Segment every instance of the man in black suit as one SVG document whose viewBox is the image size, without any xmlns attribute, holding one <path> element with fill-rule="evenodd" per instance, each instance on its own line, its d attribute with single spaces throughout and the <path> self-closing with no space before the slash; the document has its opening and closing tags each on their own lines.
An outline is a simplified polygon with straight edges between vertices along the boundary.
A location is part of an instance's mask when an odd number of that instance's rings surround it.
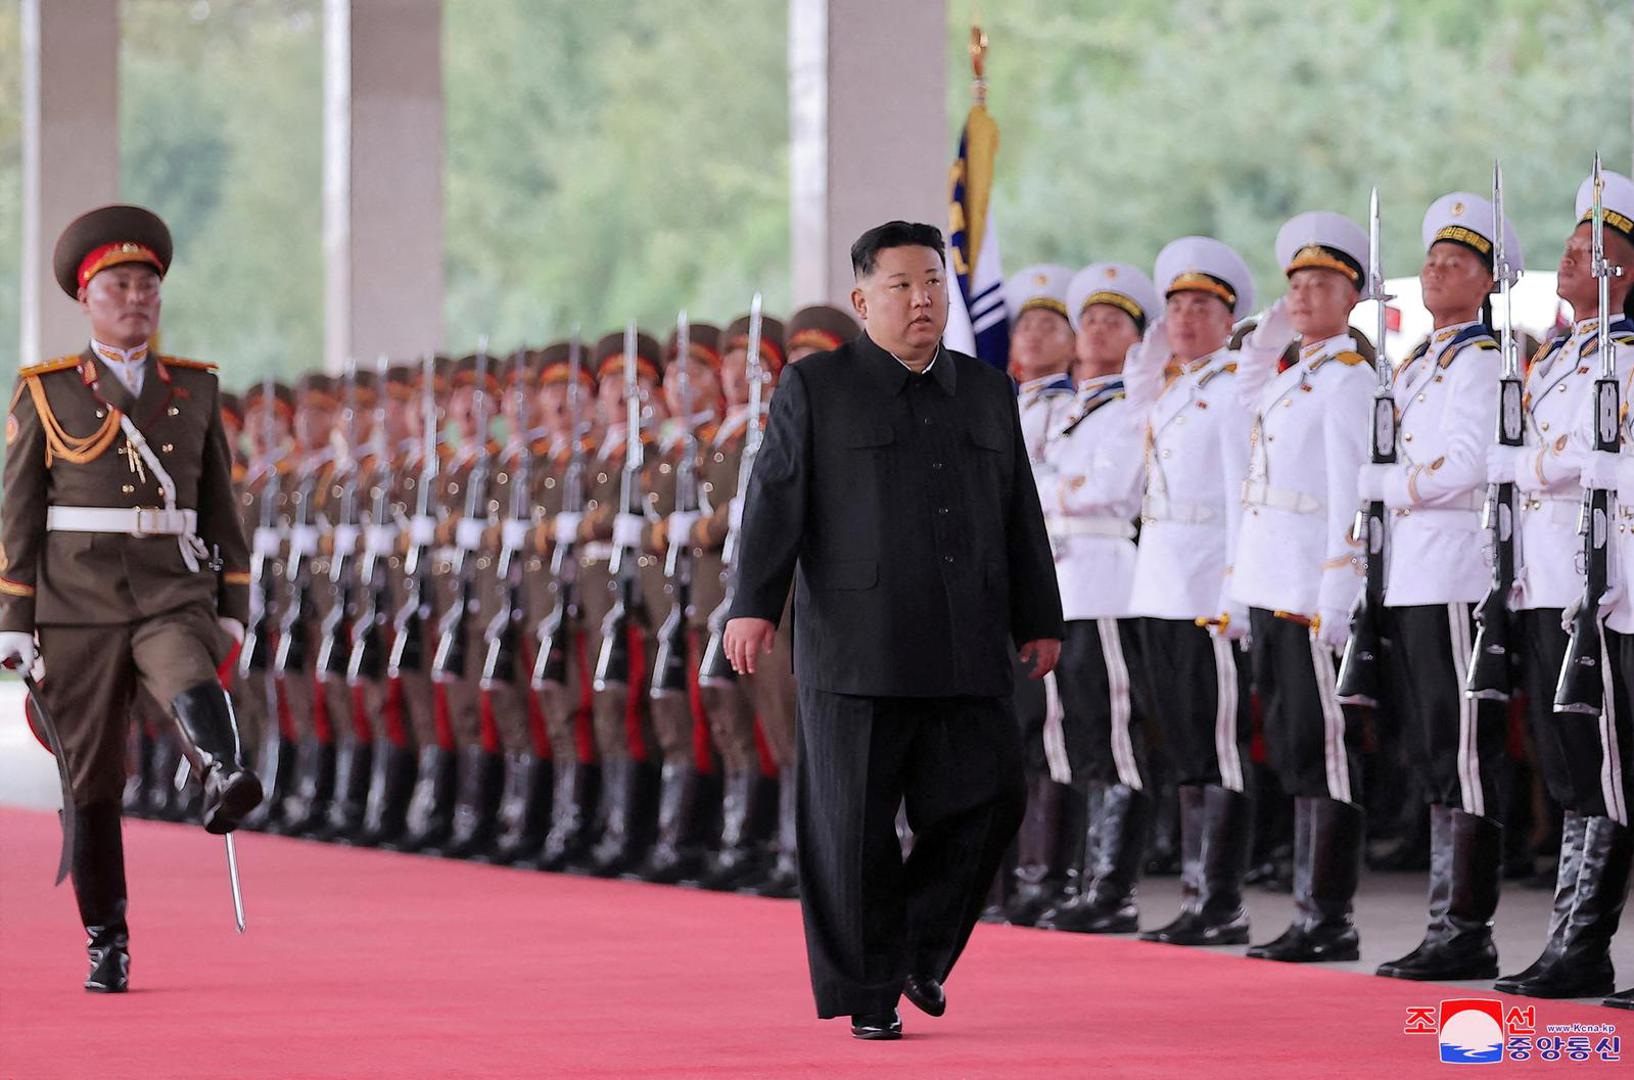
<svg viewBox="0 0 1634 1080">
<path fill-rule="evenodd" d="M 799 863 L 808 955 L 819 1017 L 850 1015 L 858 1038 L 898 1038 L 900 995 L 934 1016 L 946 1008 L 941 986 L 972 930 L 1003 852 L 1016 832 L 1024 807 L 1021 749 L 1011 708 L 1013 642 L 1037 679 L 1057 661 L 1064 624 L 1051 553 L 1008 376 L 940 343 L 948 311 L 942 235 L 933 227 L 896 221 L 871 229 L 853 245 L 854 307 L 865 326 L 863 337 L 786 369 L 775 397 L 744 507 L 736 592 L 725 644 L 735 669 L 748 673 L 771 647 L 790 586 L 794 584 L 794 661 L 799 703 Z M 893 824 L 903 802 L 913 834 L 912 852 L 904 861 Z"/>
</svg>

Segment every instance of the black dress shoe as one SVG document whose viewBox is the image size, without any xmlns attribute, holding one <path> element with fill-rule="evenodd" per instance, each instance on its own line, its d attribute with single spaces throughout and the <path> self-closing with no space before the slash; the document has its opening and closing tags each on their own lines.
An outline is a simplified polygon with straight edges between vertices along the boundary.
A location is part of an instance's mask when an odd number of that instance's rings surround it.
<svg viewBox="0 0 1634 1080">
<path fill-rule="evenodd" d="M 91 939 L 88 948 L 90 970 L 84 985 L 85 990 L 95 993 L 124 993 L 128 990 L 129 965 L 128 938 L 121 924 L 115 927 L 90 927 Z"/>
<path fill-rule="evenodd" d="M 899 1013 L 894 1009 L 885 1012 L 853 1015 L 851 1032 L 854 1038 L 865 1040 L 880 1041 L 896 1040 L 901 1038 L 901 1022 Z"/>
<path fill-rule="evenodd" d="M 904 996 L 921 1011 L 933 1017 L 941 1017 L 945 1012 L 947 1003 L 944 989 L 940 981 L 934 978 L 909 975 L 905 981 L 903 989 Z"/>
<path fill-rule="evenodd" d="M 1601 1002 L 1602 1006 L 1634 1010 L 1634 988 L 1607 997 Z"/>
</svg>

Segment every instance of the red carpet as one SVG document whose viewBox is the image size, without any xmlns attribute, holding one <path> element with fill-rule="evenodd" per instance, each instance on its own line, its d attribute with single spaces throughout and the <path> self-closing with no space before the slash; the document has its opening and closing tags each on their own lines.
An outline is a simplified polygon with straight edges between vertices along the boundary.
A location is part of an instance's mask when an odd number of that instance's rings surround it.
<svg viewBox="0 0 1634 1080">
<path fill-rule="evenodd" d="M 950 1014 L 934 1021 L 903 1005 L 907 1039 L 868 1045 L 849 1039 L 844 1024 L 813 1019 L 796 904 L 540 874 L 245 835 L 240 845 L 250 933 L 234 934 L 221 843 L 197 829 L 131 821 L 126 827 L 132 898 L 134 992 L 120 998 L 84 994 L 82 940 L 69 888 L 49 889 L 58 840 L 54 815 L 0 810 L 0 1078 L 231 1078 L 502 1077 L 1055 1077 L 1445 1077 L 1433 1037 L 1402 1034 L 1406 1008 L 1460 995 L 1437 988 L 1115 940 L 982 926 L 950 986 Z M 1634 1020 L 1615 1010 L 1539 1004 L 1538 1021 L 1619 1023 L 1627 1055 L 1634 1054 Z M 1622 1063 L 1502 1065 L 1500 1071 L 1610 1075 L 1628 1068 Z"/>
</svg>

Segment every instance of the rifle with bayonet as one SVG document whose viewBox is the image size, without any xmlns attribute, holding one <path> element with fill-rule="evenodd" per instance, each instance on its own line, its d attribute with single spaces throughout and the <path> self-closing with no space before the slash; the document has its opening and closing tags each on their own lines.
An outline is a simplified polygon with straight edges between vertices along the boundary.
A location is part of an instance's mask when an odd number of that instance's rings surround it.
<svg viewBox="0 0 1634 1080">
<path fill-rule="evenodd" d="M 1467 696 L 1481 700 L 1508 701 L 1512 693 L 1513 616 L 1508 605 L 1515 581 L 1516 553 L 1514 529 L 1516 521 L 1516 487 L 1512 481 L 1489 485 L 1482 516 L 1492 542 L 1492 584 L 1475 614 L 1477 627 L 1465 689 Z M 1493 214 L 1494 269 L 1503 310 L 1500 334 L 1501 361 L 1497 439 L 1499 445 L 1517 447 L 1524 445 L 1523 389 L 1513 328 L 1512 285 L 1519 269 L 1511 266 L 1505 236 L 1506 226 L 1501 167 L 1495 161 L 1493 187 Z"/>
<path fill-rule="evenodd" d="M 294 511 L 286 576 L 290 592 L 280 622 L 274 666 L 275 674 L 281 677 L 306 670 L 311 652 L 311 621 L 314 616 L 313 586 L 310 560 L 317 555 L 317 531 L 312 522 L 312 507 L 316 496 L 321 464 L 306 467 L 295 494 L 296 506 Z"/>
<path fill-rule="evenodd" d="M 532 521 L 532 478 L 531 415 L 530 400 L 534 389 L 529 382 L 525 350 L 519 346 L 511 361 L 514 429 L 511 440 L 516 457 L 511 469 L 508 513 L 502 525 L 497 576 L 503 590 L 503 602 L 486 630 L 487 648 L 481 681 L 485 689 L 496 684 L 514 684 L 523 660 L 523 640 L 527 627 L 527 609 L 523 575 L 524 553 Z"/>
<path fill-rule="evenodd" d="M 439 475 L 439 422 L 435 394 L 435 358 L 430 352 L 422 359 L 421 416 L 422 457 L 414 515 L 410 520 L 409 546 L 404 565 L 405 596 L 395 616 L 392 646 L 388 668 L 389 677 L 397 678 L 404 671 L 425 672 L 430 655 L 429 644 L 435 594 L 431 571 L 432 550 L 435 543 L 436 523 L 432 499 Z"/>
<path fill-rule="evenodd" d="M 658 631 L 650 692 L 655 699 L 688 694 L 688 623 L 692 601 L 693 554 L 689 530 L 684 528 L 678 536 L 673 529 L 668 533 L 665 575 L 673 600 L 671 610 Z M 697 467 L 698 442 L 693 422 L 693 403 L 690 376 L 690 334 L 686 312 L 681 311 L 677 326 L 678 388 L 682 414 L 678 461 L 675 466 L 674 515 L 669 520 L 671 525 L 693 521 L 698 508 Z"/>
<path fill-rule="evenodd" d="M 737 676 L 725 652 L 724 643 L 725 626 L 735 598 L 735 567 L 741 536 L 741 510 L 763 436 L 761 421 L 765 375 L 760 351 L 762 331 L 762 297 L 757 291 L 752 300 L 747 346 L 746 371 L 749 398 L 743 450 L 739 465 L 736 493 L 732 501 L 727 534 L 722 551 L 722 576 L 726 587 L 723 599 L 708 618 L 709 638 L 701 661 L 699 677 L 700 685 L 708 687 L 728 685 L 736 682 Z"/>
<path fill-rule="evenodd" d="M 277 458 L 280 449 L 275 439 L 273 378 L 267 374 L 262 382 L 262 442 L 257 469 L 260 475 L 258 519 L 253 539 L 251 607 L 239 659 L 239 673 L 242 678 L 267 669 L 273 638 L 273 565 L 281 550 L 281 539 L 276 521 L 277 505 L 280 488 Z"/>
<path fill-rule="evenodd" d="M 1346 704 L 1376 705 L 1382 694 L 1383 673 L 1386 509 L 1382 500 L 1370 500 L 1359 510 L 1354 533 L 1364 539 L 1365 579 L 1363 591 L 1351 617 L 1351 628 L 1341 660 L 1337 682 L 1337 699 Z M 1381 228 L 1378 191 L 1374 187 L 1370 200 L 1369 276 L 1362 300 L 1376 302 L 1377 382 L 1370 412 L 1370 461 L 1376 466 L 1396 463 L 1396 412 L 1392 389 L 1392 370 L 1385 351 L 1388 296 L 1385 291 L 1381 252 Z"/>
<path fill-rule="evenodd" d="M 333 602 L 322 623 L 316 671 L 322 676 L 345 678 L 349 670 L 353 625 L 357 604 L 355 558 L 360 532 L 358 496 L 361 461 L 357 449 L 359 427 L 358 412 L 358 378 L 355 360 L 348 359 L 346 372 L 345 421 L 345 456 L 341 463 L 341 494 L 337 517 L 332 534 L 330 577 Z"/>
<path fill-rule="evenodd" d="M 395 543 L 396 528 L 392 520 L 391 500 L 395 478 L 387 432 L 387 408 L 388 374 L 386 357 L 382 353 L 377 364 L 377 398 L 373 421 L 372 442 L 373 466 L 370 476 L 370 501 L 369 524 L 363 533 L 364 551 L 359 583 L 361 598 L 352 626 L 352 646 L 347 675 L 349 682 L 378 681 L 385 675 L 389 657 L 388 625 L 391 615 L 389 574 L 385 571 Z"/>
<path fill-rule="evenodd" d="M 1572 618 L 1569 641 L 1556 689 L 1554 705 L 1557 711 L 1598 716 L 1604 708 L 1603 651 L 1600 603 L 1610 587 L 1609 537 L 1613 492 L 1610 488 L 1586 487 L 1578 523 L 1584 546 L 1585 587 Z M 1597 348 L 1600 372 L 1594 387 L 1594 452 L 1617 453 L 1620 443 L 1620 391 L 1609 333 L 1609 278 L 1620 275 L 1622 268 L 1607 263 L 1604 252 L 1603 178 L 1600 156 L 1596 152 L 1593 174 L 1593 200 L 1591 212 L 1591 272 L 1598 282 L 1598 315 Z"/>
<path fill-rule="evenodd" d="M 603 620 L 601 630 L 602 640 L 593 682 L 595 692 L 628 690 L 630 667 L 630 635 L 640 612 L 639 561 L 645 502 L 642 489 L 643 446 L 640 429 L 642 406 L 637 370 L 637 325 L 631 320 L 626 329 L 624 345 L 624 388 L 627 422 L 625 463 L 622 471 L 619 508 L 614 521 L 613 548 L 609 569 L 616 598 Z"/>
<path fill-rule="evenodd" d="M 467 671 L 468 650 L 466 628 L 467 618 L 480 610 L 476 578 L 476 556 L 481 544 L 487 512 L 487 490 L 490 461 L 489 442 L 489 395 L 487 389 L 489 365 L 486 337 L 480 340 L 476 362 L 474 399 L 472 405 L 476 423 L 476 447 L 473 462 L 467 475 L 464 511 L 456 526 L 454 563 L 455 593 L 439 622 L 439 639 L 432 667 L 433 678 L 445 682 L 464 678 Z"/>
<path fill-rule="evenodd" d="M 556 516 L 551 571 L 556 591 L 555 605 L 538 628 L 539 641 L 532 681 L 534 688 L 560 694 L 567 686 L 573 639 L 577 632 L 580 612 L 577 591 L 577 533 L 583 517 L 585 460 L 580 430 L 582 343 L 576 329 L 570 346 L 568 395 L 570 456 L 563 480 L 562 507 Z"/>
</svg>

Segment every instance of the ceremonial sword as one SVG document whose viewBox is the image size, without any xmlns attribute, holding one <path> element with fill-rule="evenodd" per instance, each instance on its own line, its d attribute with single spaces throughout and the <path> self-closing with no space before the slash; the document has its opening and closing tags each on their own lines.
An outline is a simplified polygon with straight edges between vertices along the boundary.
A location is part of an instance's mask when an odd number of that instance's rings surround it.
<svg viewBox="0 0 1634 1080">
<path fill-rule="evenodd" d="M 68 765 L 61 740 L 38 685 L 30 672 L 19 667 L 15 662 L 9 661 L 4 665 L 10 670 L 19 671 L 33 707 L 36 723 L 31 725 L 54 757 L 61 787 L 62 805 L 60 815 L 62 846 L 54 885 L 59 885 L 69 874 L 77 829 L 77 820 Z"/>
</svg>

